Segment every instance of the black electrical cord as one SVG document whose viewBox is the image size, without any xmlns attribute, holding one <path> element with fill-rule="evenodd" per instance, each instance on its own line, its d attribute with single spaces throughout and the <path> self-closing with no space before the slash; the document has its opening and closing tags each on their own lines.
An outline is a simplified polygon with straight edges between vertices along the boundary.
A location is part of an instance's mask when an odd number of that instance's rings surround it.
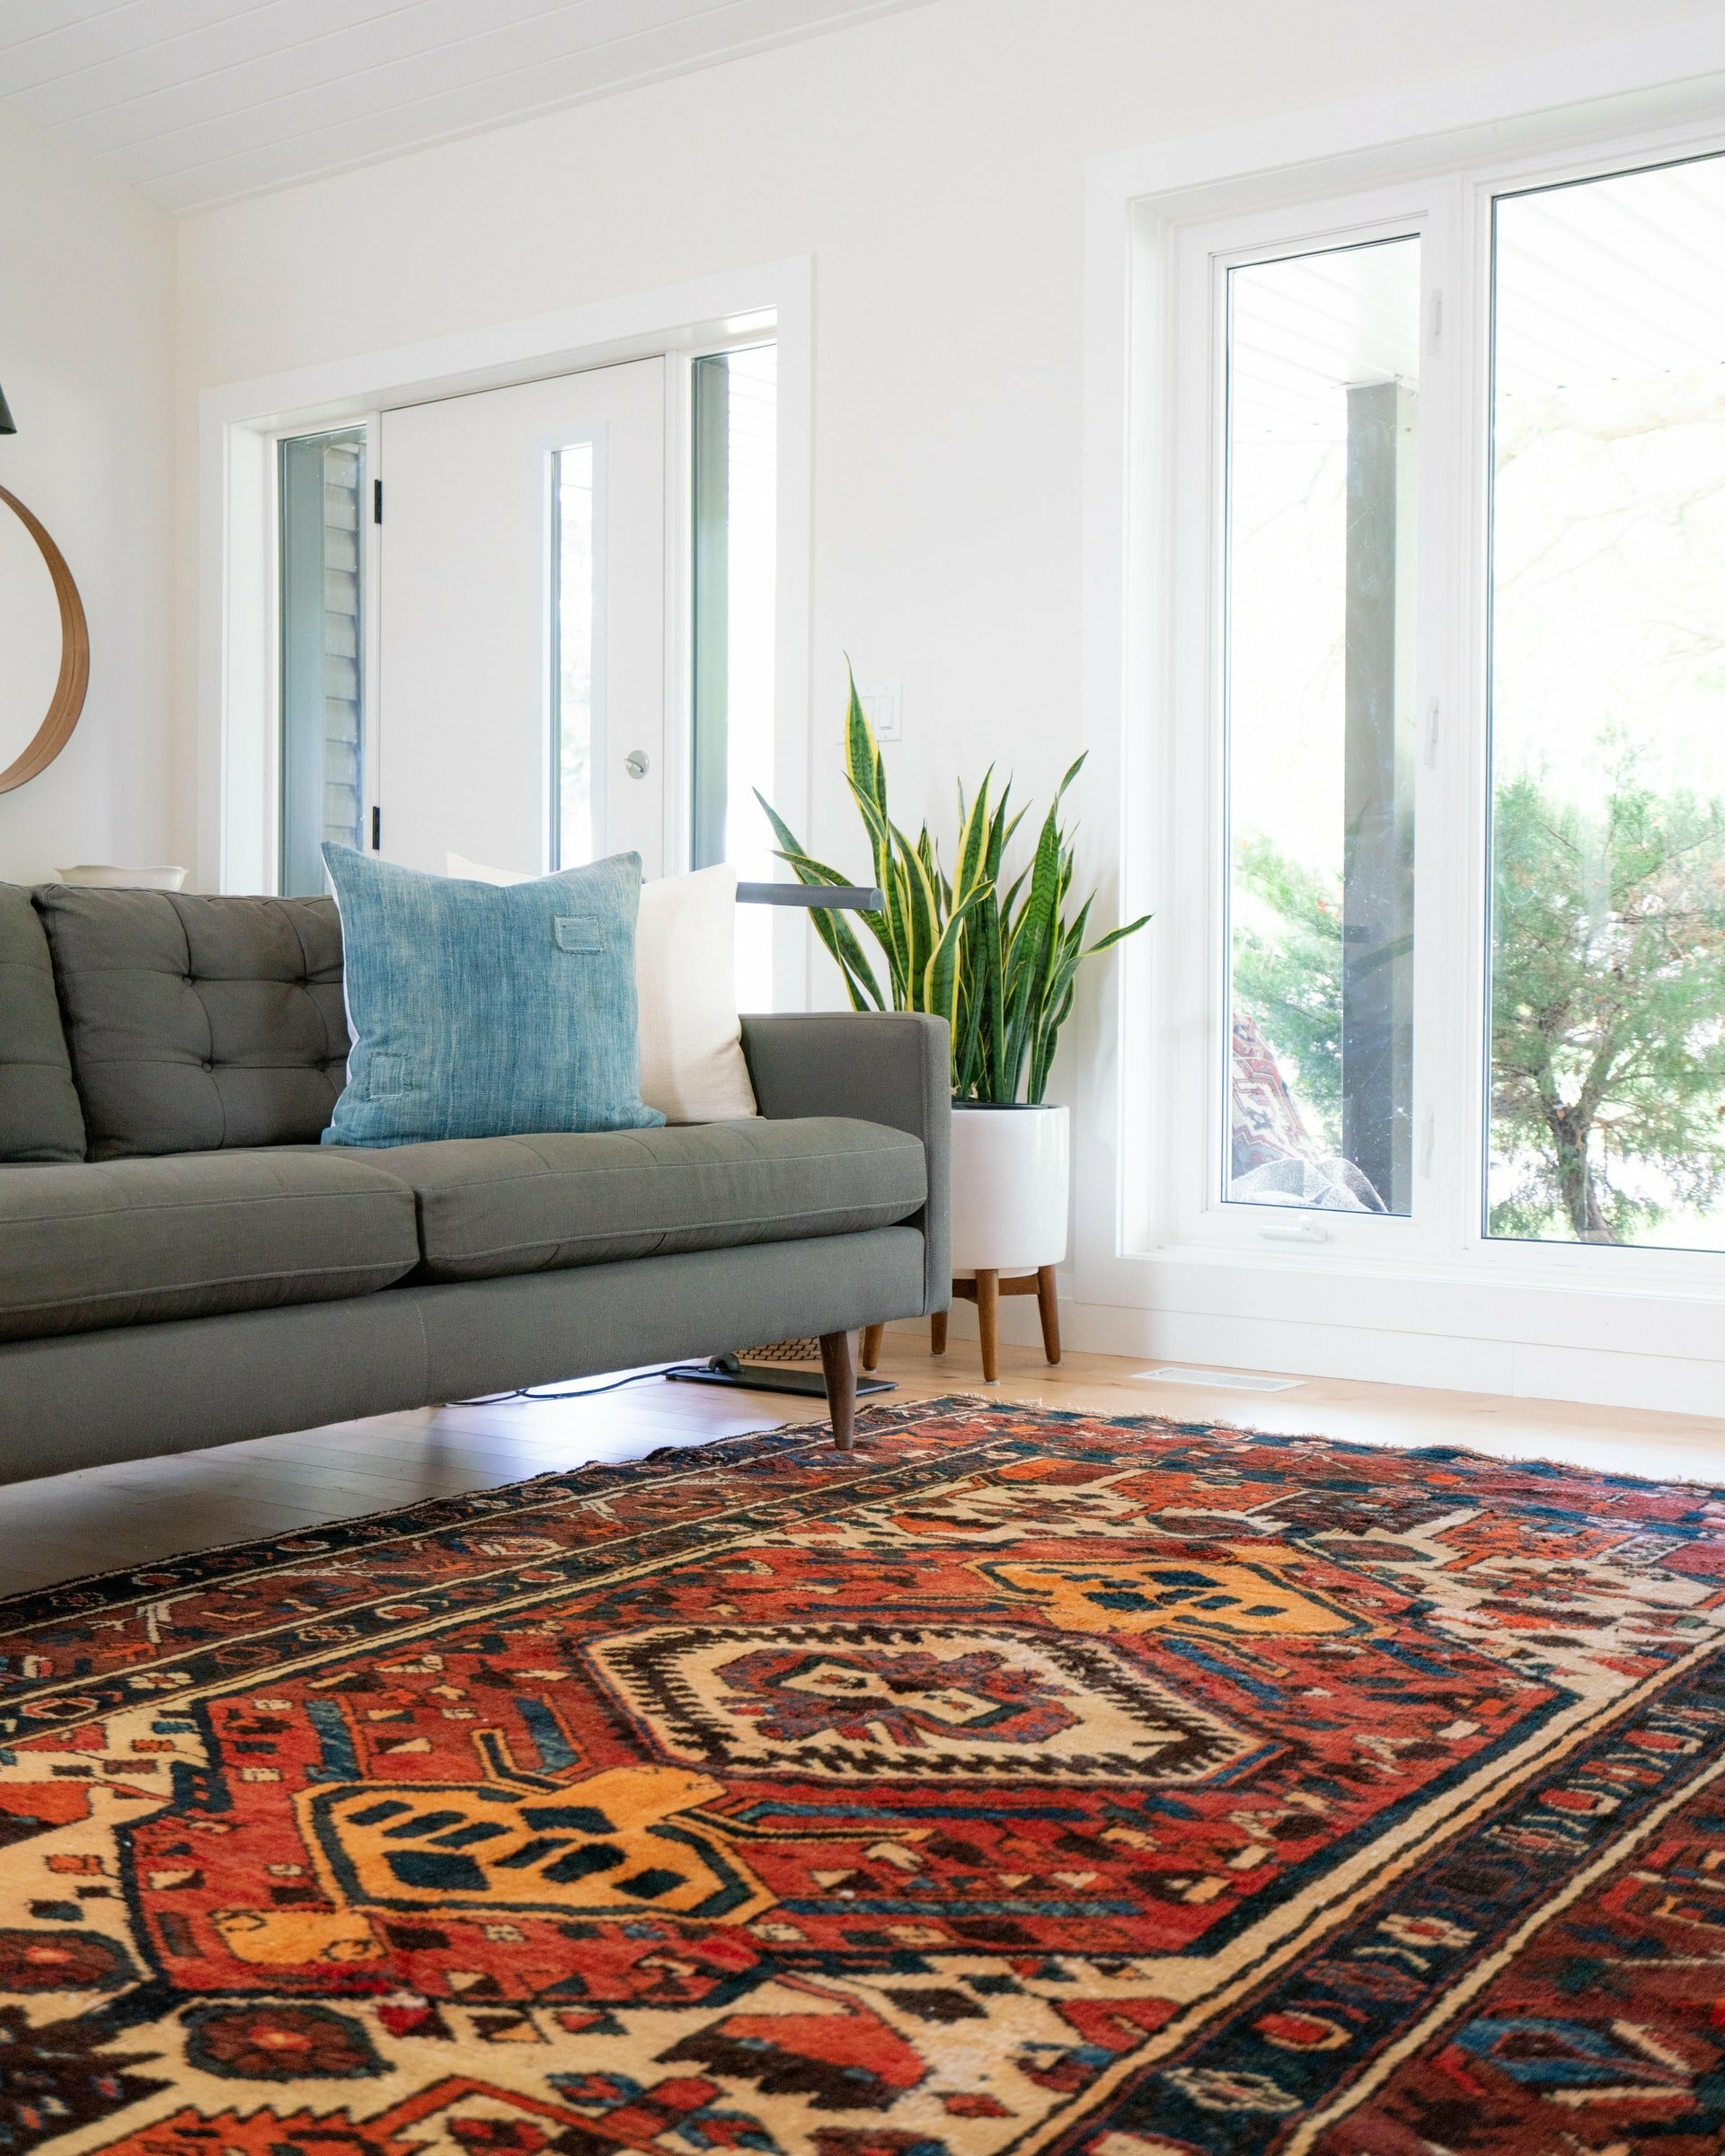
<svg viewBox="0 0 1725 2156">
<path fill-rule="evenodd" d="M 662 1377 L 667 1366 L 656 1366 L 652 1369 L 637 1372 L 606 1383 L 565 1391 L 551 1392 L 532 1388 L 519 1388 L 499 1394 L 460 1400 L 447 1404 L 458 1406 L 502 1404 L 518 1400 L 553 1402 L 583 1399 L 610 1392 L 626 1386 Z"/>
</svg>

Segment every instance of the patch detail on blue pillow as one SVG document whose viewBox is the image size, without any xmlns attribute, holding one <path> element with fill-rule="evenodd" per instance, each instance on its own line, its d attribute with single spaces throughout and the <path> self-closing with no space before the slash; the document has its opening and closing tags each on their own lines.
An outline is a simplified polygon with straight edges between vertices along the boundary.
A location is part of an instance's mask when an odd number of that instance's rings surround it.
<svg viewBox="0 0 1725 2156">
<path fill-rule="evenodd" d="M 401 1094 L 406 1090 L 406 1062 L 401 1055 L 375 1051 L 368 1057 L 367 1087 L 369 1098 L 374 1100 L 384 1100 Z"/>
<path fill-rule="evenodd" d="M 509 888 L 426 874 L 329 844 L 323 852 L 341 917 L 350 1047 L 347 1082 L 323 1141 L 368 1148 L 460 1137 L 636 1129 L 663 1123 L 664 1117 L 641 1101 L 634 944 L 640 891 L 640 857 L 632 853 Z"/>
<path fill-rule="evenodd" d="M 587 955 L 600 953 L 605 948 L 601 923 L 588 916 L 565 916 L 557 917 L 554 923 L 555 939 L 558 948 L 567 953 Z"/>
</svg>

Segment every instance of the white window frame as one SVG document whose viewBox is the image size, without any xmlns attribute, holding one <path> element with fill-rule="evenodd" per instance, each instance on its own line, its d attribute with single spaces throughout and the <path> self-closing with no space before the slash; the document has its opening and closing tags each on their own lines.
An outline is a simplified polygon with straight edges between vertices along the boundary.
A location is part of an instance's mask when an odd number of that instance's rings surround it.
<svg viewBox="0 0 1725 2156">
<path fill-rule="evenodd" d="M 1717 1413 L 1725 1402 L 1725 1254 L 1513 1243 L 1483 1234 L 1486 1015 L 1481 955 L 1486 940 L 1485 600 L 1488 284 L 1493 196 L 1725 148 L 1725 25 L 1612 41 L 1533 69 L 1519 66 L 1093 162 L 1089 183 L 1086 472 L 1087 731 L 1097 780 L 1119 784 L 1119 917 L 1154 909 L 1155 926 L 1125 948 L 1080 1073 L 1074 1333 L 1084 1344 L 1285 1368 Z M 1427 307 L 1441 294 L 1441 334 L 1422 362 L 1418 711 L 1438 708 L 1437 762 L 1418 767 L 1415 1197 L 1410 1220 L 1274 1214 L 1221 1202 L 1221 733 L 1216 712 L 1219 403 L 1215 393 L 1215 286 L 1220 264 L 1397 227 L 1420 230 Z M 1317 1217 L 1325 1241 L 1267 1241 L 1261 1231 Z"/>
<path fill-rule="evenodd" d="M 1419 185 L 1295 206 L 1280 205 L 1185 226 L 1176 236 L 1173 256 L 1173 372 L 1168 411 L 1172 455 L 1169 510 L 1171 575 L 1165 628 L 1172 671 L 1163 729 L 1164 767 L 1177 808 L 1171 838 L 1174 884 L 1190 912 L 1172 972 L 1176 1050 L 1160 1043 L 1172 1112 L 1160 1135 L 1163 1158 L 1150 1170 L 1163 1199 L 1147 1228 L 1150 1245 L 1202 1243 L 1230 1250 L 1331 1246 L 1338 1256 L 1405 1260 L 1433 1249 L 1433 1213 L 1423 1135 L 1439 1091 L 1429 1048 L 1439 1038 L 1436 969 L 1427 954 L 1446 915 L 1425 878 L 1440 773 L 1420 758 L 1416 777 L 1414 1111 L 1416 1171 L 1411 1216 L 1327 1215 L 1225 1201 L 1229 1061 L 1227 1014 L 1226 453 L 1225 370 L 1229 274 L 1250 264 L 1407 236 L 1420 243 L 1422 325 L 1431 320 L 1442 290 L 1445 221 L 1438 190 Z M 1421 330 L 1414 703 L 1423 712 L 1438 692 L 1433 653 L 1444 594 L 1436 569 L 1445 506 L 1427 481 L 1448 444 L 1443 392 L 1449 376 Z"/>
<path fill-rule="evenodd" d="M 1172 672 L 1165 735 L 1175 809 L 1173 858 L 1177 887 L 1201 908 L 1201 927 L 1183 941 L 1172 971 L 1180 1021 L 1161 1048 L 1168 1095 L 1180 1103 L 1170 1133 L 1205 1129 L 1208 1143 L 1171 1146 L 1157 1179 L 1166 1194 L 1156 1242 L 1241 1250 L 1270 1241 L 1386 1267 L 1418 1265 L 1562 1287 L 1725 1294 L 1725 1253 L 1517 1241 L 1484 1233 L 1482 1167 L 1487 1142 L 1488 748 L 1491 294 L 1494 202 L 1503 195 L 1588 181 L 1688 156 L 1725 154 L 1725 125 L 1635 135 L 1569 153 L 1486 162 L 1445 178 L 1291 206 L 1279 201 L 1181 227 L 1172 247 L 1174 368 L 1163 415 L 1175 449 L 1170 504 L 1172 581 L 1165 622 Z M 1225 1199 L 1225 1109 L 1229 1077 L 1225 882 L 1225 350 L 1227 275 L 1244 264 L 1404 234 L 1421 239 L 1421 352 L 1415 699 L 1423 740 L 1416 773 L 1414 1210 L 1405 1218 L 1252 1206 Z"/>
</svg>

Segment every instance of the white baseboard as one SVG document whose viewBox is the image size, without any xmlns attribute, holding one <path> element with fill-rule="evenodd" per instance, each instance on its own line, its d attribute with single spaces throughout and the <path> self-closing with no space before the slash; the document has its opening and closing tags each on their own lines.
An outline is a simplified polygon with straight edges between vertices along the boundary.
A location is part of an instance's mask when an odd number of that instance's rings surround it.
<svg viewBox="0 0 1725 2156">
<path fill-rule="evenodd" d="M 1073 1350 L 1240 1369 L 1335 1378 L 1725 1418 L 1725 1374 L 1719 1361 L 1380 1330 L 1374 1328 L 1067 1302 L 1063 1295 L 1060 1316 L 1063 1344 Z M 1001 1304 L 1002 1338 L 1019 1347 L 1039 1343 L 1034 1303 L 1016 1298 Z M 973 1340 L 978 1336 L 974 1307 L 960 1302 L 949 1319 L 951 1338 Z M 927 1337 L 925 1321 L 905 1326 Z"/>
</svg>

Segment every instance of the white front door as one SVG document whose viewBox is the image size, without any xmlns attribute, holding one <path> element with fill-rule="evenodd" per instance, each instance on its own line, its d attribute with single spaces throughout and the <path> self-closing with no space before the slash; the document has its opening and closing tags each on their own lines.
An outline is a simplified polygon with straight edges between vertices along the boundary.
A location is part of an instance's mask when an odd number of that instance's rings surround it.
<svg viewBox="0 0 1725 2156">
<path fill-rule="evenodd" d="M 649 877 L 666 872 L 666 362 L 655 358 L 386 411 L 379 428 L 383 506 L 378 584 L 377 685 L 379 849 L 387 859 L 442 874 L 450 852 L 497 868 L 538 873 L 632 849 Z"/>
</svg>

